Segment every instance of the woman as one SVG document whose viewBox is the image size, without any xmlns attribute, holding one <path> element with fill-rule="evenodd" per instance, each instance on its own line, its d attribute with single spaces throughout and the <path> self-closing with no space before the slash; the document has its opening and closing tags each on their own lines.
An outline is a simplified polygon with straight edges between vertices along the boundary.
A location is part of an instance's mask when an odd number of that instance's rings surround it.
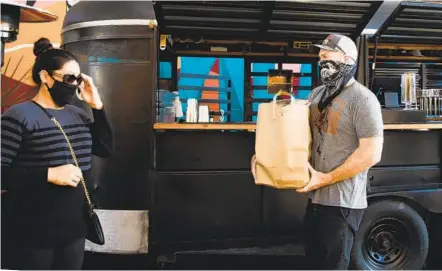
<svg viewBox="0 0 442 271">
<path fill-rule="evenodd" d="M 53 48 L 48 39 L 42 37 L 34 45 L 35 63 L 32 70 L 32 78 L 39 86 L 39 91 L 33 100 L 12 106 L 1 116 L 1 130 L 2 148 L 1 155 L 2 189 L 8 191 L 1 196 L 6 199 L 5 208 L 6 216 L 2 223 L 3 238 L 8 237 L 7 244 L 1 248 L 8 251 L 9 268 L 18 269 L 82 269 L 86 232 L 85 215 L 85 195 L 80 180 L 83 176 L 86 183 L 90 176 L 92 154 L 102 157 L 109 157 L 113 149 L 113 137 L 112 130 L 105 113 L 103 103 L 91 77 L 80 73 L 79 63 L 73 55 L 65 50 Z M 71 143 L 80 168 L 75 166 L 65 138 L 61 132 L 38 105 L 42 106 L 61 124 Z M 94 123 L 82 109 L 68 104 L 79 89 L 80 97 L 92 108 Z"/>
</svg>

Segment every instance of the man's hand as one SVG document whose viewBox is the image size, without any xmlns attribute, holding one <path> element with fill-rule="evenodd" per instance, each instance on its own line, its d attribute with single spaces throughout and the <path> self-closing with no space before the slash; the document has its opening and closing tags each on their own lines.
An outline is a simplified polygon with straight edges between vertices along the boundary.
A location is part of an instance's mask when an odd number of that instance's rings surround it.
<svg viewBox="0 0 442 271">
<path fill-rule="evenodd" d="M 256 178 L 256 155 L 253 155 L 251 161 L 251 171 L 254 178 L 255 180 Z"/>
<path fill-rule="evenodd" d="M 310 180 L 306 186 L 302 188 L 296 190 L 297 192 L 302 193 L 306 193 L 315 190 L 324 186 L 330 185 L 331 179 L 329 175 L 315 170 L 310 164 L 308 164 L 308 168 L 311 174 L 311 176 Z"/>
</svg>

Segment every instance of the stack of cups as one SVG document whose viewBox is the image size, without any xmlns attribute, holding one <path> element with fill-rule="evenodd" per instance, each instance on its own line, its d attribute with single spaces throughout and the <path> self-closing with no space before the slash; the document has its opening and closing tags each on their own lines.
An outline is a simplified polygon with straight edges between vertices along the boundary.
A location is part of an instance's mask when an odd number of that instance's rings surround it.
<svg viewBox="0 0 442 271">
<path fill-rule="evenodd" d="M 198 122 L 205 122 L 205 123 L 209 122 L 209 107 L 206 105 L 200 105 L 199 108 L 199 117 Z"/>
<path fill-rule="evenodd" d="M 186 118 L 186 122 L 188 122 L 192 123 L 197 122 L 198 118 L 197 105 L 197 100 L 193 98 L 191 98 L 187 100 L 187 107 Z"/>
</svg>

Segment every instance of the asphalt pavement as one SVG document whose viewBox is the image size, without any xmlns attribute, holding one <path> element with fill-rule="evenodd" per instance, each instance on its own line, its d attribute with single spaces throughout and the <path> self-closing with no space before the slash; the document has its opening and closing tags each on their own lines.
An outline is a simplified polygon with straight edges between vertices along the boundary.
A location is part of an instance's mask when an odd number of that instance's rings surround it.
<svg viewBox="0 0 442 271">
<path fill-rule="evenodd" d="M 147 270 L 159 269 L 163 268 L 169 270 L 230 270 L 234 269 L 241 270 L 248 270 L 252 269 L 259 270 L 285 270 L 306 269 L 306 264 L 303 257 L 297 256 L 287 257 L 289 256 L 252 256 L 200 255 L 193 255 L 179 256 L 174 264 L 168 264 L 161 266 L 156 265 L 155 261 L 146 256 L 130 256 L 112 255 L 92 254 L 86 253 L 84 267 L 84 269 L 91 270 L 98 270 L 102 269 L 115 270 L 138 270 L 142 269 Z"/>
<path fill-rule="evenodd" d="M 305 258 L 301 256 L 248 256 L 204 255 L 187 255 L 184 257 L 178 257 L 176 263 L 172 264 L 166 264 L 162 268 L 168 270 L 258 270 L 304 270 L 308 268 Z M 151 259 L 147 256 L 143 255 L 134 255 L 130 256 L 95 254 L 86 253 L 84 269 L 91 270 L 149 270 L 162 269 L 161 266 L 156 265 L 155 260 Z M 440 256 L 435 255 L 429 259 L 430 261 L 425 269 L 430 270 L 442 270 L 442 260 Z"/>
</svg>

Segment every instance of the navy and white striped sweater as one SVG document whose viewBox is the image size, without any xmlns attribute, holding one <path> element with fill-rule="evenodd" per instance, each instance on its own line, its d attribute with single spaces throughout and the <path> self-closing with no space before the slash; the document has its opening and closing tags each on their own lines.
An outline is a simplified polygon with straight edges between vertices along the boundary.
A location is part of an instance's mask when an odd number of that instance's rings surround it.
<svg viewBox="0 0 442 271">
<path fill-rule="evenodd" d="M 30 242 L 34 245 L 41 246 L 53 246 L 60 243 L 71 241 L 86 234 L 86 229 L 84 221 L 84 208 L 85 198 L 81 183 L 75 188 L 68 186 L 58 186 L 47 182 L 48 168 L 74 163 L 66 141 L 62 133 L 39 107 L 31 102 L 25 102 L 9 108 L 1 117 L 1 145 L 2 189 L 8 191 L 4 196 L 6 200 L 7 223 L 11 234 L 18 233 L 22 242 Z M 113 147 L 113 134 L 104 110 L 93 110 L 94 123 L 89 119 L 83 109 L 67 104 L 63 109 L 47 109 L 58 121 L 62 126 L 70 140 L 86 182 L 90 179 L 92 154 L 105 158 L 111 154 Z"/>
</svg>

